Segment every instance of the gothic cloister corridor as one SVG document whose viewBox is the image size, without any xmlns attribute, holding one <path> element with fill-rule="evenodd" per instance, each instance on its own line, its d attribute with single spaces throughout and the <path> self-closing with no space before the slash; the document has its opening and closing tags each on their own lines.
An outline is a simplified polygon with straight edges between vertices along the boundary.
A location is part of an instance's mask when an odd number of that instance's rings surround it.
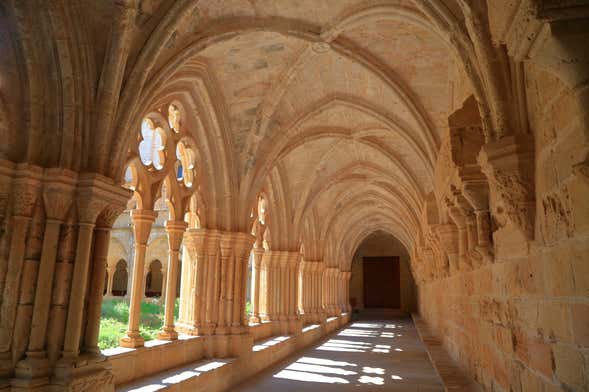
<svg viewBox="0 0 589 392">
<path fill-rule="evenodd" d="M 579 0 L 0 0 L 0 392 L 133 392 L 327 389 L 440 390 L 507 392 L 589 391 L 589 1 Z"/>
</svg>

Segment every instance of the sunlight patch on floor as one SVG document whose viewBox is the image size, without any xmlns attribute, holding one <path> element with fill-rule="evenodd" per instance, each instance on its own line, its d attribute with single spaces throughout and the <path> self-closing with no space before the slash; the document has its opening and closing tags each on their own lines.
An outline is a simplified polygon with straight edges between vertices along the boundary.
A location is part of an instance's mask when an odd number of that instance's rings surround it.
<svg viewBox="0 0 589 392">
<path fill-rule="evenodd" d="M 336 383 L 343 384 L 347 384 L 350 382 L 340 377 L 331 377 L 318 374 L 314 373 L 295 371 L 289 370 L 283 370 L 272 377 L 276 378 L 285 379 L 291 380 L 309 382 L 326 383 L 332 384 Z"/>
</svg>

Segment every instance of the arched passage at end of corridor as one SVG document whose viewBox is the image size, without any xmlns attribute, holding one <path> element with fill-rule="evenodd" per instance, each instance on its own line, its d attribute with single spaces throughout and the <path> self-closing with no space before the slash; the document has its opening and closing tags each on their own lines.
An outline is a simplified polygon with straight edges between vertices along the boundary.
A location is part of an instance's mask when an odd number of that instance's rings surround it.
<svg viewBox="0 0 589 392">
<path fill-rule="evenodd" d="M 357 311 L 369 308 L 390 308 L 413 312 L 416 306 L 416 290 L 409 264 L 409 255 L 406 249 L 400 241 L 390 234 L 380 231 L 371 234 L 360 243 L 352 259 L 349 298 L 352 308 Z"/>
</svg>

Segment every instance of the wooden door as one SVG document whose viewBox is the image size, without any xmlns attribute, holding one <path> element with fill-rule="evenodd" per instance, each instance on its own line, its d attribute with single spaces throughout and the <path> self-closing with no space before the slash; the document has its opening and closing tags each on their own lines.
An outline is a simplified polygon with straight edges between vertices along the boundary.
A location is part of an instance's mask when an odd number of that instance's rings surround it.
<svg viewBox="0 0 589 392">
<path fill-rule="evenodd" d="M 399 257 L 363 257 L 363 264 L 364 303 L 365 308 L 400 308 L 400 274 Z"/>
</svg>

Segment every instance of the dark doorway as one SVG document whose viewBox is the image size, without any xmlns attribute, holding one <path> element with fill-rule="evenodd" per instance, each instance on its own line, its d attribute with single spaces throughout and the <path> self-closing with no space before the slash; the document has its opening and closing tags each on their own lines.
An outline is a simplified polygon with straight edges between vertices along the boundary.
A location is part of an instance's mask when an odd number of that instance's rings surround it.
<svg viewBox="0 0 589 392">
<path fill-rule="evenodd" d="M 364 297 L 364 304 L 365 308 L 400 308 L 400 272 L 399 257 L 363 257 L 363 275 Z"/>
</svg>

